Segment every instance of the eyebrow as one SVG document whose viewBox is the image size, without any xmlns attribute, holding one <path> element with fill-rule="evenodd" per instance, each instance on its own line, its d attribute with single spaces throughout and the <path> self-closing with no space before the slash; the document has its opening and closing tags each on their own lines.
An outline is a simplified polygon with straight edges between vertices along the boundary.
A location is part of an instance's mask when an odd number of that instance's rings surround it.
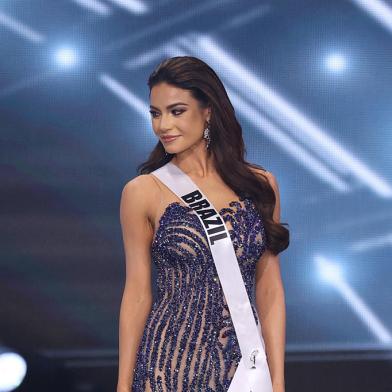
<svg viewBox="0 0 392 392">
<path fill-rule="evenodd" d="M 166 109 L 169 109 L 177 105 L 184 105 L 188 106 L 189 105 L 183 102 L 177 102 L 172 104 L 171 104 L 166 107 Z M 150 105 L 150 109 L 151 108 L 159 110 L 158 108 L 152 105 Z"/>
</svg>

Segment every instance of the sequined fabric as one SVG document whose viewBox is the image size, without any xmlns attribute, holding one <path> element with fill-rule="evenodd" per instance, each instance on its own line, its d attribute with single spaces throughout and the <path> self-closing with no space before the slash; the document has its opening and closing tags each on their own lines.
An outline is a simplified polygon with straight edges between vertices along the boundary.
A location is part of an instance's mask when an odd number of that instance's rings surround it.
<svg viewBox="0 0 392 392">
<path fill-rule="evenodd" d="M 147 320 L 138 351 L 133 376 L 132 392 L 169 392 L 191 391 L 222 392 L 227 391 L 241 358 L 241 354 L 230 314 L 202 224 L 196 214 L 191 208 L 176 201 L 169 204 L 160 218 L 158 229 L 152 243 L 151 255 L 157 271 L 157 295 Z M 252 201 L 245 197 L 218 211 L 228 227 L 257 325 L 258 320 L 254 299 L 254 284 L 256 264 L 265 249 L 265 233 L 261 217 Z"/>
</svg>

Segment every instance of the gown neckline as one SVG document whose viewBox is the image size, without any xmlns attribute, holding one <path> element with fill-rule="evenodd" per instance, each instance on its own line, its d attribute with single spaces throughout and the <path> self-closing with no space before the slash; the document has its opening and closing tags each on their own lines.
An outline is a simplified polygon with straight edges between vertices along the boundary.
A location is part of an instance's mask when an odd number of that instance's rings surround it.
<svg viewBox="0 0 392 392">
<path fill-rule="evenodd" d="M 178 200 L 169 203 L 165 208 L 158 221 L 158 228 L 153 235 L 152 244 L 155 243 L 159 233 L 161 230 L 163 221 L 171 209 L 175 206 L 182 208 L 188 212 L 194 212 L 195 216 L 197 215 L 192 208 L 188 206 L 183 204 Z M 246 201 L 248 201 L 251 199 L 248 197 L 241 197 L 237 200 L 230 201 L 228 205 L 221 208 L 218 212 L 223 217 L 225 212 L 231 212 L 233 211 L 232 207 L 239 205 L 240 206 L 239 210 L 247 210 L 246 205 Z M 245 200 L 244 206 L 240 203 Z"/>
</svg>

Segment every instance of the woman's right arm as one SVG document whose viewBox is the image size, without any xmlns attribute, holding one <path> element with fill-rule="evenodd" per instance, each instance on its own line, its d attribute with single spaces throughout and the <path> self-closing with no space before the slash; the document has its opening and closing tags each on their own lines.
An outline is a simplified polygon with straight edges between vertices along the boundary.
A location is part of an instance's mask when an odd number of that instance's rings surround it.
<svg viewBox="0 0 392 392">
<path fill-rule="evenodd" d="M 120 204 L 120 218 L 125 256 L 126 272 L 125 284 L 120 308 L 119 323 L 119 362 L 117 392 L 130 392 L 133 381 L 133 370 L 135 365 L 137 351 L 152 304 L 151 277 L 151 261 L 150 250 L 153 233 L 148 217 L 148 207 L 152 205 L 151 178 L 147 175 L 141 175 L 130 181 L 123 188 Z"/>
</svg>

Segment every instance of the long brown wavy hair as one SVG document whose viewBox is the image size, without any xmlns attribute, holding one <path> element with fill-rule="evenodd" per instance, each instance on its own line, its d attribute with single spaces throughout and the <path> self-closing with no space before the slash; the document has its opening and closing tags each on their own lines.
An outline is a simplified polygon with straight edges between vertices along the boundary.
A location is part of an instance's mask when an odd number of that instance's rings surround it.
<svg viewBox="0 0 392 392">
<path fill-rule="evenodd" d="M 178 56 L 166 59 L 158 65 L 150 75 L 147 83 L 151 92 L 152 88 L 159 83 L 163 82 L 179 88 L 189 90 L 192 97 L 197 100 L 202 108 L 211 107 L 210 127 L 210 142 L 208 154 L 213 154 L 216 164 L 216 170 L 224 182 L 240 197 L 249 197 L 254 203 L 263 220 L 266 238 L 266 248 L 276 255 L 286 249 L 289 244 L 289 231 L 284 225 L 288 223 L 278 223 L 273 220 L 273 213 L 276 201 L 275 193 L 268 181 L 266 176 L 259 172 L 257 174 L 250 168 L 266 170 L 261 166 L 245 161 L 246 150 L 242 135 L 242 129 L 236 118 L 234 108 L 231 103 L 224 86 L 219 78 L 212 68 L 200 59 L 190 56 Z M 146 161 L 138 166 L 138 174 L 147 174 L 164 165 L 172 159 L 173 155 L 166 152 L 160 139 Z"/>
</svg>

